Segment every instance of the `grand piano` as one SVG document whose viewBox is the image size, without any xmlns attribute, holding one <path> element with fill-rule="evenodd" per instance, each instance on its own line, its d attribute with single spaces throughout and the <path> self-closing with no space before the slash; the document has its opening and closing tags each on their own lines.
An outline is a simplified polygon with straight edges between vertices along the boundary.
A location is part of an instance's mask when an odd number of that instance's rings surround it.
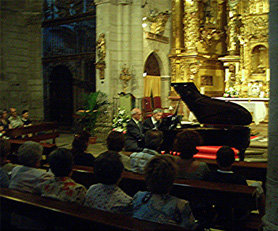
<svg viewBox="0 0 278 231">
<path fill-rule="evenodd" d="M 200 93 L 194 83 L 190 82 L 184 83 L 172 83 L 172 85 L 181 98 L 183 100 L 202 126 L 194 127 L 187 125 L 177 129 L 177 125 L 180 121 L 180 116 L 177 115 L 177 109 L 174 115 L 164 118 L 160 128 L 164 133 L 164 142 L 161 148 L 167 152 L 171 150 L 175 136 L 181 129 L 195 130 L 200 134 L 203 140 L 203 145 L 208 146 L 214 146 L 227 145 L 235 148 L 239 150 L 239 156 L 240 160 L 244 160 L 244 153 L 250 143 L 250 129 L 248 126 L 252 121 L 252 117 L 249 111 L 237 104 L 231 102 L 227 102 L 209 97 Z"/>
</svg>

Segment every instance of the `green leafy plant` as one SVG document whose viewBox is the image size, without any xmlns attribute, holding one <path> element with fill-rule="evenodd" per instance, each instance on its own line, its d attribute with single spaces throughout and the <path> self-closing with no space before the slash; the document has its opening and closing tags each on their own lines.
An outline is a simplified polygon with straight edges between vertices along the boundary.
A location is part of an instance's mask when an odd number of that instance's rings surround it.
<svg viewBox="0 0 278 231">
<path fill-rule="evenodd" d="M 85 95 L 85 98 L 83 107 L 84 109 L 77 112 L 78 116 L 78 120 L 77 122 L 82 130 L 86 130 L 87 131 L 93 136 L 95 135 L 95 130 L 97 119 L 107 111 L 107 107 L 109 104 L 106 94 L 100 91 L 96 91 L 98 92 L 94 92 L 87 94 L 89 95 Z"/>
<path fill-rule="evenodd" d="M 117 114 L 113 119 L 112 130 L 125 133 L 126 132 L 126 128 L 127 124 L 131 117 L 129 116 L 125 110 L 121 110 L 119 107 Z"/>
</svg>

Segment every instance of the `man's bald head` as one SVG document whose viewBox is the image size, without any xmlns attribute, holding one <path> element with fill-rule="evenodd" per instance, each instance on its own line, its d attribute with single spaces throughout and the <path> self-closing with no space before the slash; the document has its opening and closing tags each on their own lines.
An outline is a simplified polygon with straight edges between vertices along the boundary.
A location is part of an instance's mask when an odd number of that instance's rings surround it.
<svg viewBox="0 0 278 231">
<path fill-rule="evenodd" d="M 142 116 L 141 110 L 138 108 L 133 108 L 131 112 L 131 114 L 132 118 L 138 121 L 141 119 L 141 114 Z"/>
</svg>

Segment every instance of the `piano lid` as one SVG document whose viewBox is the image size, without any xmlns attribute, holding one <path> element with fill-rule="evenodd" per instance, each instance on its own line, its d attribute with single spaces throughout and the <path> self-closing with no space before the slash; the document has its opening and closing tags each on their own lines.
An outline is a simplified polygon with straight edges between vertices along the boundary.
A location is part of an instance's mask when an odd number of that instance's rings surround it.
<svg viewBox="0 0 278 231">
<path fill-rule="evenodd" d="M 205 124 L 233 125 L 249 125 L 252 121 L 252 117 L 249 111 L 243 107 L 237 104 L 230 102 L 226 102 L 222 100 L 213 99 L 200 93 L 197 88 L 193 82 L 187 82 L 185 83 L 173 83 L 171 84 L 179 95 L 180 95 L 182 100 L 186 103 L 188 107 L 194 114 L 199 122 Z"/>
</svg>

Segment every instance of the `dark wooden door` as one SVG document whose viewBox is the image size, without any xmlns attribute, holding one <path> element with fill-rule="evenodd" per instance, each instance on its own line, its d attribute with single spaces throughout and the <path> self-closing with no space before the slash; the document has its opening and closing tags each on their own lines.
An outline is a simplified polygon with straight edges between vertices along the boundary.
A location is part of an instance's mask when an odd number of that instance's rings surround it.
<svg viewBox="0 0 278 231">
<path fill-rule="evenodd" d="M 72 125 L 73 105 L 73 91 L 72 82 L 73 82 L 71 73 L 67 67 L 62 65 L 54 68 L 50 76 L 50 106 L 49 110 L 50 114 L 50 121 L 57 121 L 61 125 Z"/>
</svg>

